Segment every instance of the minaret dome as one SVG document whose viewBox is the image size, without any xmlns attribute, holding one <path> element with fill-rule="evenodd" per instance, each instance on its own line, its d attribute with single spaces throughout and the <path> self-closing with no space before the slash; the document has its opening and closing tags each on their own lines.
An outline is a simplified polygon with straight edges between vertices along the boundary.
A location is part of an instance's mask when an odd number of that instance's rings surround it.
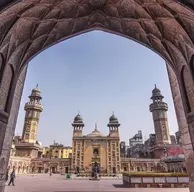
<svg viewBox="0 0 194 192">
<path fill-rule="evenodd" d="M 74 121 L 74 123 L 83 123 L 83 119 L 79 113 L 75 116 Z"/>
<path fill-rule="evenodd" d="M 84 125 L 83 119 L 79 113 L 75 116 L 75 117 L 72 124 L 73 128 L 73 137 L 82 136 L 82 133 Z"/>
<path fill-rule="evenodd" d="M 120 124 L 117 117 L 114 115 L 114 111 L 112 115 L 109 119 L 109 122 L 107 126 L 109 127 L 109 135 L 113 137 L 119 137 L 119 128 Z"/>
<path fill-rule="evenodd" d="M 118 119 L 114 114 L 114 112 L 111 117 L 109 119 L 109 123 L 119 123 Z"/>
<path fill-rule="evenodd" d="M 158 101 L 162 101 L 162 100 L 164 97 L 161 93 L 160 89 L 157 88 L 155 84 L 155 88 L 152 90 L 152 94 L 151 98 L 154 102 Z"/>
</svg>

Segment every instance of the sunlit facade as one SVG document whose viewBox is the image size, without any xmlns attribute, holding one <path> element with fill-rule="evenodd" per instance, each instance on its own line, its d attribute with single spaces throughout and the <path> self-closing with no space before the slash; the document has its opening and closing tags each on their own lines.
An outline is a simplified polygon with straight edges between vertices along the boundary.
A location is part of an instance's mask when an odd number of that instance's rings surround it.
<svg viewBox="0 0 194 192">
<path fill-rule="evenodd" d="M 68 146 L 63 146 L 62 144 L 54 143 L 55 144 L 48 146 L 50 147 L 44 147 L 43 150 L 42 157 L 47 158 L 71 158 L 72 152 L 72 147 Z"/>
<path fill-rule="evenodd" d="M 108 128 L 109 128 L 109 135 L 103 135 L 98 129 L 96 124 L 94 129 L 92 133 L 85 135 L 84 136 L 83 131 L 84 125 L 82 117 L 78 114 L 74 119 L 72 124 L 73 128 L 72 159 L 72 169 L 79 173 L 82 172 L 86 173 L 92 171 L 92 168 L 96 162 L 99 167 L 101 173 L 108 173 L 113 174 L 120 173 L 121 171 L 120 149 L 120 145 L 119 128 L 120 124 L 117 118 L 114 114 L 109 118 Z"/>
</svg>

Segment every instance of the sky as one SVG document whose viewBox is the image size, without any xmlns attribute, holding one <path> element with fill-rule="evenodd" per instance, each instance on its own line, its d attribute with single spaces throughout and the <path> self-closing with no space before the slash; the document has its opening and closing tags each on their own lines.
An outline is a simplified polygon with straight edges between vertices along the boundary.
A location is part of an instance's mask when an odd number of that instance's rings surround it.
<svg viewBox="0 0 194 192">
<path fill-rule="evenodd" d="M 94 130 L 96 122 L 100 132 L 104 134 L 108 134 L 108 130 L 107 124 L 113 111 L 121 124 L 120 129 L 120 140 L 129 143 L 129 138 L 136 134 L 138 130 L 142 130 L 144 140 L 148 138 L 150 133 L 154 133 L 154 128 L 152 119 L 152 115 L 149 110 L 149 106 L 151 102 L 150 98 L 155 84 L 161 91 L 164 96 L 164 101 L 168 103 L 169 107 L 168 116 L 170 133 L 174 135 L 178 128 L 171 91 L 166 68 L 165 61 L 158 55 L 149 49 L 131 40 L 115 35 L 99 31 L 92 31 L 69 39 L 59 43 L 45 50 L 35 57 L 29 64 L 23 92 L 17 124 L 15 133 L 21 135 L 23 127 L 25 113 L 24 106 L 27 101 L 32 89 L 38 84 L 42 97 L 43 112 L 41 114 L 37 140 L 41 142 L 43 146 L 47 146 L 56 142 L 71 146 L 72 144 L 72 135 L 73 129 L 71 125 L 72 121 L 79 111 L 84 120 L 85 126 L 83 130 L 83 134 L 88 134 Z"/>
</svg>

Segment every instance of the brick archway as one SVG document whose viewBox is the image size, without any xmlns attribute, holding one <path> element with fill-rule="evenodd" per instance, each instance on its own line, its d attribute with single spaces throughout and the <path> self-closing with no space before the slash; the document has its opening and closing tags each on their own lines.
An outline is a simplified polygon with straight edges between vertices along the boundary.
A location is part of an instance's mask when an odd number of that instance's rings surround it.
<svg viewBox="0 0 194 192">
<path fill-rule="evenodd" d="M 194 12 L 191 1 L 171 0 L 3 0 L 0 6 L 0 90 L 0 159 L 6 159 L 4 165 L 0 165 L 1 170 L 5 170 L 0 173 L 0 192 L 2 192 L 4 187 L 3 179 L 5 174 L 8 161 L 11 142 L 15 127 L 20 99 L 24 82 L 27 63 L 36 55 L 43 50 L 61 41 L 76 35 L 96 29 L 120 35 L 138 42 L 143 45 L 154 51 L 163 58 L 167 62 L 170 81 L 176 110 L 178 120 L 181 130 L 191 141 L 194 148 L 194 133 L 193 129 L 194 121 L 194 91 L 192 62 L 194 51 Z M 185 151 L 188 145 L 184 142 Z M 11 2 L 14 4 L 5 4 Z M 185 136 L 185 141 L 188 140 Z"/>
</svg>

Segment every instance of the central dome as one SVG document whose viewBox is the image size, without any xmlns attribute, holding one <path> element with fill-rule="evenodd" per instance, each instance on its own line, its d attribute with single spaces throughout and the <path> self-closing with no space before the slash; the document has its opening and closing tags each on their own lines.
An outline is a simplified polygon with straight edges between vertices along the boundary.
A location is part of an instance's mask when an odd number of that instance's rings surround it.
<svg viewBox="0 0 194 192">
<path fill-rule="evenodd" d="M 106 136 L 101 133 L 100 133 L 96 128 L 93 132 L 85 136 L 90 137 L 103 137 Z"/>
</svg>

